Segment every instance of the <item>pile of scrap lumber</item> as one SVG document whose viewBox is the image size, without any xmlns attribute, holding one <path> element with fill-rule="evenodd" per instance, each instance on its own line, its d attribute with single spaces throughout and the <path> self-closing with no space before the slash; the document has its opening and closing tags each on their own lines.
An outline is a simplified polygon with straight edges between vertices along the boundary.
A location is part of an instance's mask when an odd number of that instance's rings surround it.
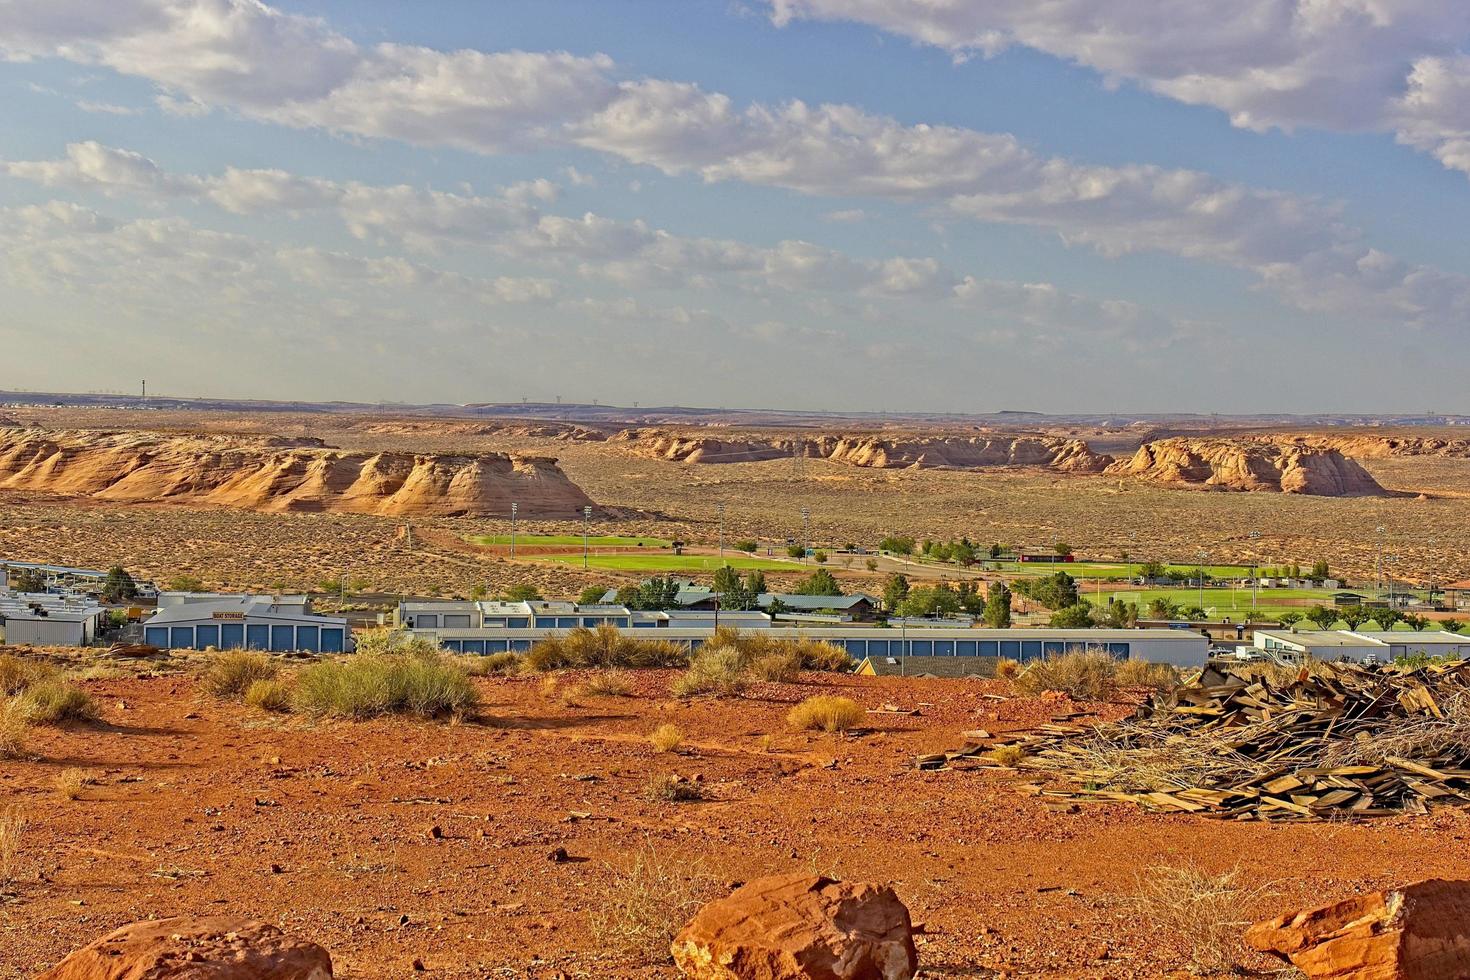
<svg viewBox="0 0 1470 980">
<path fill-rule="evenodd" d="M 1061 718 L 1017 737 L 971 740 L 961 750 L 919 757 L 920 769 L 994 766 L 1036 775 L 1024 785 L 1031 793 L 1072 803 L 1126 801 L 1157 810 L 1241 820 L 1323 820 L 1424 812 L 1431 805 L 1470 803 L 1470 661 L 1412 668 L 1316 664 L 1276 683 L 1238 668 L 1205 670 L 1197 681 L 1151 699 L 1128 721 L 1086 727 Z"/>
</svg>

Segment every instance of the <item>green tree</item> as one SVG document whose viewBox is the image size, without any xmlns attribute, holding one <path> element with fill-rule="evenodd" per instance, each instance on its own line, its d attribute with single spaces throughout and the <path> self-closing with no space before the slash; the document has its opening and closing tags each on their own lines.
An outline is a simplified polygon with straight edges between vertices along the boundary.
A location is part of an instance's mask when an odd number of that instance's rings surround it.
<svg viewBox="0 0 1470 980">
<path fill-rule="evenodd" d="M 640 603 L 641 597 L 641 587 L 634 584 L 625 584 L 617 589 L 615 600 L 618 605 L 634 610 L 638 610 L 643 608 Z"/>
<path fill-rule="evenodd" d="M 1132 628 L 1137 625 L 1138 615 L 1138 608 L 1136 603 L 1128 603 L 1116 598 L 1110 598 L 1101 610 L 1099 618 L 1100 624 L 1109 628 Z"/>
<path fill-rule="evenodd" d="M 1465 625 L 1462 621 L 1455 619 L 1447 619 L 1440 622 L 1441 628 L 1452 633 L 1458 633 L 1463 629 Z"/>
<path fill-rule="evenodd" d="M 1402 621 L 1408 625 L 1415 631 L 1423 631 L 1430 625 L 1431 621 L 1428 617 L 1418 614 L 1408 614 L 1401 617 Z"/>
<path fill-rule="evenodd" d="M 1060 557 L 1067 557 L 1072 555 L 1073 551 L 1072 547 L 1067 542 L 1058 541 L 1054 546 L 1055 553 Z"/>
<path fill-rule="evenodd" d="M 1383 609 L 1381 610 L 1374 610 L 1371 618 L 1376 621 L 1382 630 L 1392 630 L 1395 624 L 1402 621 L 1407 622 L 1409 617 L 1393 609 Z"/>
<path fill-rule="evenodd" d="M 1189 606 L 1184 608 L 1180 612 L 1181 618 L 1191 621 L 1202 621 L 1206 619 L 1206 613 L 1204 609 L 1198 606 Z"/>
<path fill-rule="evenodd" d="M 201 592 L 205 589 L 202 579 L 195 575 L 189 574 L 178 574 L 168 581 L 168 590 L 178 592 Z M 274 589 L 278 592 L 284 591 L 284 583 L 275 583 L 283 587 Z"/>
<path fill-rule="evenodd" d="M 543 598 L 536 586 L 529 583 L 521 583 L 512 586 L 503 593 L 501 597 L 503 601 L 514 602 L 539 601 Z"/>
<path fill-rule="evenodd" d="M 1372 617 L 1372 613 L 1360 606 L 1349 606 L 1341 610 L 1338 617 L 1345 623 L 1350 630 L 1356 630 Z"/>
<path fill-rule="evenodd" d="M 759 595 L 769 591 L 764 573 L 758 569 L 752 569 L 747 573 L 744 585 L 745 589 L 753 595 Z"/>
<path fill-rule="evenodd" d="M 1309 578 L 1316 583 L 1320 584 L 1324 580 L 1330 577 L 1330 571 L 1328 561 L 1320 559 L 1313 564 Z"/>
<path fill-rule="evenodd" d="M 1312 607 L 1305 612 L 1305 619 L 1316 625 L 1320 630 L 1328 630 L 1341 618 L 1337 610 L 1319 604 Z"/>
<path fill-rule="evenodd" d="M 992 544 L 989 549 L 989 557 L 993 560 L 998 560 L 1005 552 L 1005 548 L 998 542 Z"/>
<path fill-rule="evenodd" d="M 471 600 L 478 602 L 484 600 L 488 594 L 488 589 L 486 585 L 482 583 L 477 583 L 471 587 L 469 595 Z"/>
<path fill-rule="evenodd" d="M 726 594 L 736 591 L 741 588 L 741 582 L 738 574 L 732 566 L 725 564 L 714 573 L 712 587 L 716 593 Z"/>
<path fill-rule="evenodd" d="M 878 550 L 905 556 L 911 555 L 915 548 L 915 539 L 911 537 L 890 535 L 883 538 L 878 545 Z"/>
<path fill-rule="evenodd" d="M 950 558 L 962 566 L 966 567 L 976 564 L 976 548 L 966 540 L 961 540 L 950 547 Z"/>
<path fill-rule="evenodd" d="M 959 597 L 962 611 L 971 615 L 979 615 L 983 613 L 985 602 L 985 597 L 974 582 L 963 581 L 956 584 L 953 589 Z"/>
<path fill-rule="evenodd" d="M 824 550 L 819 549 L 814 551 L 812 558 L 818 564 L 824 564 L 828 561 L 829 557 L 828 553 Z"/>
<path fill-rule="evenodd" d="M 899 616 L 918 618 L 940 617 L 954 615 L 962 610 L 960 595 L 946 584 L 931 587 L 914 588 L 899 605 L 898 610 Z"/>
<path fill-rule="evenodd" d="M 27 568 L 16 569 L 10 568 L 8 577 L 9 587 L 14 591 L 24 593 L 40 593 L 45 591 L 47 586 L 45 574 L 40 570 Z"/>
<path fill-rule="evenodd" d="M 1302 613 L 1294 611 L 1288 611 L 1278 616 L 1277 621 L 1283 626 L 1289 628 L 1304 618 Z"/>
<path fill-rule="evenodd" d="M 119 565 L 115 565 L 109 571 L 102 587 L 101 596 L 104 602 L 119 603 L 134 599 L 139 594 L 135 581 L 127 571 Z"/>
<path fill-rule="evenodd" d="M 1064 571 L 1058 571 L 1053 574 L 1030 580 L 1022 579 L 1017 580 L 1014 586 L 1017 592 L 1025 595 L 1051 610 L 1061 610 L 1079 603 L 1079 596 L 1075 580 Z"/>
<path fill-rule="evenodd" d="M 1165 597 L 1157 597 L 1150 601 L 1147 610 L 1149 618 L 1157 620 L 1171 620 L 1179 618 L 1179 605 Z"/>
<path fill-rule="evenodd" d="M 798 582 L 792 591 L 798 595 L 823 596 L 843 596 L 840 586 L 829 570 L 820 567 L 812 575 Z"/>
<path fill-rule="evenodd" d="M 899 573 L 891 573 L 885 583 L 882 596 L 884 608 L 891 612 L 896 612 L 900 605 L 910 592 L 910 584 L 906 576 Z"/>
<path fill-rule="evenodd" d="M 603 586 L 589 585 L 582 590 L 577 601 L 579 605 L 592 605 L 600 603 L 607 590 Z"/>
<path fill-rule="evenodd" d="M 1080 601 L 1055 611 L 1049 620 L 1049 625 L 1055 628 L 1080 629 L 1096 626 L 1092 613 L 1091 607 L 1087 602 Z"/>
<path fill-rule="evenodd" d="M 787 545 L 786 552 L 789 558 L 801 558 L 805 556 L 805 550 L 802 545 L 797 544 Z"/>
<path fill-rule="evenodd" d="M 1161 580 L 1168 577 L 1168 571 L 1165 565 L 1158 561 L 1150 561 L 1142 564 L 1139 569 L 1139 573 L 1145 580 Z"/>
<path fill-rule="evenodd" d="M 736 551 L 753 554 L 758 550 L 759 546 L 758 541 L 751 539 L 740 539 L 733 544 Z"/>
<path fill-rule="evenodd" d="M 658 576 L 650 579 L 639 585 L 636 608 L 640 610 L 660 611 L 676 607 L 680 585 L 678 581 L 668 576 Z"/>
<path fill-rule="evenodd" d="M 991 628 L 1010 628 L 1012 618 L 1011 601 L 1011 592 L 1004 581 L 996 581 L 989 586 L 983 613 L 984 622 Z"/>
<path fill-rule="evenodd" d="M 865 560 L 865 568 L 870 572 L 878 570 L 878 561 L 874 558 L 871 557 Z"/>
</svg>

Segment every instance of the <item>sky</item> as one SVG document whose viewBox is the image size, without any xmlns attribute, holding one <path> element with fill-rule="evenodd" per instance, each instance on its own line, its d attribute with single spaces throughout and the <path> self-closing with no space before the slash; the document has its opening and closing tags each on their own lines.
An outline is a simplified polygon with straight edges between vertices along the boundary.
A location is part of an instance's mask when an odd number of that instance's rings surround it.
<svg viewBox="0 0 1470 980">
<path fill-rule="evenodd" d="M 192 396 L 437 403 L 553 401 L 846 411 L 1255 412 L 1470 412 L 1470 51 L 1470 5 L 1452 0 L 576 0 L 254 2 L 245 0 L 0 0 L 0 389 L 137 392 Z"/>
</svg>

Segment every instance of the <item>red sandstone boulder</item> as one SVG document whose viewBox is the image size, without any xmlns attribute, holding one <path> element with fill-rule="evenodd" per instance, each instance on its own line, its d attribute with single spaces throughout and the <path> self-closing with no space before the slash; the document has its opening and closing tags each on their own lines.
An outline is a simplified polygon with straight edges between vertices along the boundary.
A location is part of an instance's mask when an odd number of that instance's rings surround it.
<svg viewBox="0 0 1470 980">
<path fill-rule="evenodd" d="M 1287 959 L 1309 978 L 1348 978 L 1355 980 L 1446 980 L 1470 976 L 1470 882 L 1430 879 L 1387 891 L 1376 892 L 1317 908 L 1295 912 L 1251 926 L 1244 939 L 1255 948 Z"/>
<path fill-rule="evenodd" d="M 280 929 L 265 923 L 230 917 L 197 918 L 177 917 L 131 923 L 76 951 L 35 980 L 330 980 L 334 974 L 328 951 L 315 944 L 289 938 Z"/>
<path fill-rule="evenodd" d="M 742 886 L 728 896 L 705 905 L 671 945 L 675 962 L 685 975 L 696 980 L 910 980 L 917 970 L 918 960 L 908 911 L 889 887 L 863 883 L 847 883 L 813 875 L 795 874 L 758 879 Z"/>
</svg>

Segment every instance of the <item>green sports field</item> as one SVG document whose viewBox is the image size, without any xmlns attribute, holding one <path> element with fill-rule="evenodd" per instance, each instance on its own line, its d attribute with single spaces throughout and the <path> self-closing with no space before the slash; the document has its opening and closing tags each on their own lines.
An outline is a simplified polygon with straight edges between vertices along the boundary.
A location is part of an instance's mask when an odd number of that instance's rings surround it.
<svg viewBox="0 0 1470 980">
<path fill-rule="evenodd" d="M 796 563 L 729 555 L 724 558 L 712 555 L 637 554 L 620 553 L 593 553 L 588 556 L 588 567 L 596 569 L 655 573 L 712 572 L 727 564 L 738 570 L 773 570 L 794 571 L 804 567 Z M 584 557 L 579 553 L 568 554 L 527 556 L 527 561 L 550 561 L 581 566 Z M 814 570 L 816 565 L 806 566 Z"/>
<path fill-rule="evenodd" d="M 586 540 L 591 547 L 624 547 L 669 548 L 673 543 L 665 539 L 650 537 L 633 537 L 610 535 L 593 535 Z M 531 547 L 552 546 L 580 546 L 584 543 L 581 535 L 516 534 L 515 544 Z M 487 546 L 505 546 L 511 543 L 511 535 L 481 535 L 467 537 L 471 543 Z"/>
</svg>

